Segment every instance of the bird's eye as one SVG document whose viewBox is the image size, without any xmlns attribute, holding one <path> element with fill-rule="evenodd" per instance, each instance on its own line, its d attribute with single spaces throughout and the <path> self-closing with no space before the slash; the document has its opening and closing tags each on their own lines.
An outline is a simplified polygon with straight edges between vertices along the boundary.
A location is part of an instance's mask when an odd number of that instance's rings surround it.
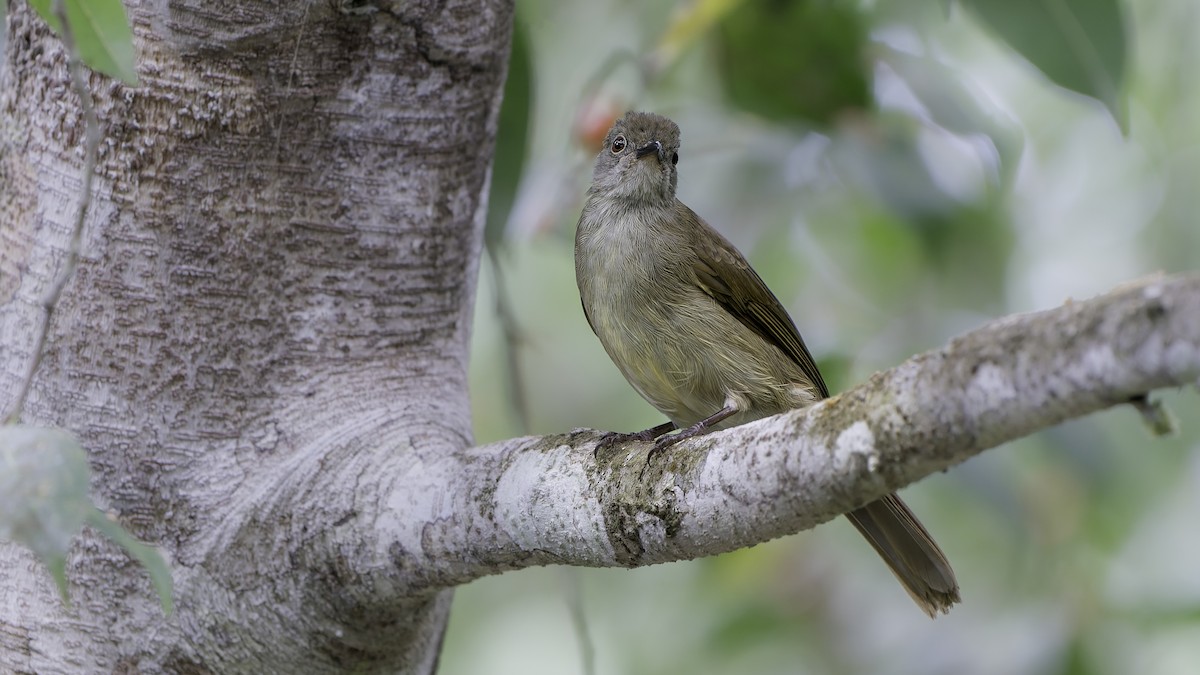
<svg viewBox="0 0 1200 675">
<path fill-rule="evenodd" d="M 618 154 L 624 150 L 626 146 L 626 140 L 623 135 L 619 135 L 612 141 L 611 148 L 611 152 L 614 154 Z"/>
<path fill-rule="evenodd" d="M 677 152 L 676 152 L 672 154 L 671 160 L 673 165 L 677 165 L 679 160 L 679 156 Z"/>
</svg>

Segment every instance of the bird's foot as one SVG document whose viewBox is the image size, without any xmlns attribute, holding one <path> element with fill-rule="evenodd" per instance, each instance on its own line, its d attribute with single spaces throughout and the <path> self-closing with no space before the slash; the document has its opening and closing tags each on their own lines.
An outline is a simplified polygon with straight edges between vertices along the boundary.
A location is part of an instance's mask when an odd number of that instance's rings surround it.
<svg viewBox="0 0 1200 675">
<path fill-rule="evenodd" d="M 648 453 L 646 461 L 647 466 L 655 455 L 680 442 L 705 433 L 709 430 L 709 425 L 702 421 L 673 434 L 661 436 Z"/>
<path fill-rule="evenodd" d="M 596 445 L 595 452 L 597 456 L 602 452 L 611 448 L 631 441 L 642 442 L 650 442 L 663 436 L 676 428 L 673 423 L 668 422 L 657 426 L 637 432 L 608 432 L 602 435 Z"/>
</svg>

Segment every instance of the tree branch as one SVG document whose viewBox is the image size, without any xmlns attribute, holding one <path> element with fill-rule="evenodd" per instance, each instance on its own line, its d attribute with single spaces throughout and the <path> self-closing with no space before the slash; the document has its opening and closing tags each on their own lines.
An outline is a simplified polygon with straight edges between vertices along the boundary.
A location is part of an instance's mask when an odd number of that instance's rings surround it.
<svg viewBox="0 0 1200 675">
<path fill-rule="evenodd" d="M 1196 383 L 1200 373 L 1200 274 L 1138 281 L 1086 302 L 1070 302 L 1052 310 L 1002 318 L 906 362 L 820 404 L 682 443 L 646 464 L 648 444 L 634 443 L 594 459 L 596 432 L 581 430 L 564 435 L 516 439 L 467 450 L 444 474 L 456 479 L 437 488 L 437 502 L 457 505 L 454 518 L 435 518 L 400 527 L 403 550 L 418 553 L 421 583 L 450 585 L 509 569 L 555 563 L 589 566 L 636 566 L 721 553 L 806 529 L 1003 443 L 1067 420 L 1123 403 L 1155 389 Z M 412 493 L 392 496 L 391 504 L 412 503 Z"/>
</svg>

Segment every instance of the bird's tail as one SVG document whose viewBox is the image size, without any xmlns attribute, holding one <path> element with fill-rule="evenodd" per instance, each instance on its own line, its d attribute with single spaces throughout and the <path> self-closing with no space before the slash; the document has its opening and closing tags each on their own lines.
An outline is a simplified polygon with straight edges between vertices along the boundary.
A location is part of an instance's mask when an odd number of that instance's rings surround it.
<svg viewBox="0 0 1200 675">
<path fill-rule="evenodd" d="M 891 494 L 846 515 L 863 536 L 867 539 L 917 604 L 932 618 L 940 612 L 948 612 L 952 605 L 960 601 L 959 588 L 951 567 L 944 554 L 912 512 L 897 495 Z"/>
</svg>

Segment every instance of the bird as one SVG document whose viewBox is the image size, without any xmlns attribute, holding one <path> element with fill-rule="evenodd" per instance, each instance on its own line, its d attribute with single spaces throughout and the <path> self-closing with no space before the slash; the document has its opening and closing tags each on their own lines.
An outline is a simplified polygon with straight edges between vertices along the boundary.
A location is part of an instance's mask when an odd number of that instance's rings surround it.
<svg viewBox="0 0 1200 675">
<path fill-rule="evenodd" d="M 632 440 L 654 441 L 651 457 L 681 440 L 813 404 L 831 395 L 791 316 L 738 249 L 677 197 L 680 129 L 671 119 L 654 113 L 630 111 L 614 122 L 596 158 L 592 179 L 577 227 L 574 250 L 577 282 L 586 319 L 615 365 L 634 389 L 670 421 L 637 433 L 610 433 L 601 440 L 602 446 Z M 846 514 L 922 610 L 933 618 L 961 600 L 958 583 L 946 556 L 914 514 L 895 493 Z"/>
</svg>

